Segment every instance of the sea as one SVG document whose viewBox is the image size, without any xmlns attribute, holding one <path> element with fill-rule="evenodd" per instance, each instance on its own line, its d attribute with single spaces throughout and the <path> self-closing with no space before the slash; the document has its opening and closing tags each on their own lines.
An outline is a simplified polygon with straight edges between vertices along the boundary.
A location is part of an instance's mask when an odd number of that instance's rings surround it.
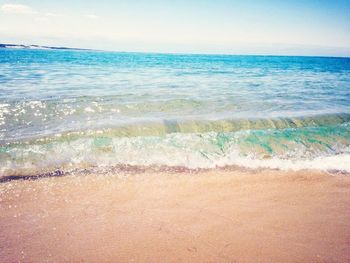
<svg viewBox="0 0 350 263">
<path fill-rule="evenodd" d="M 118 168 L 133 169 L 178 169 L 193 170 L 223 167 L 293 170 L 312 169 L 345 173 L 350 173 L 350 58 L 320 57 L 211 55 L 140 53 L 64 50 L 0 49 L 0 177 L 37 175 L 54 173 L 62 174 L 74 171 L 89 172 L 106 172 Z"/>
</svg>

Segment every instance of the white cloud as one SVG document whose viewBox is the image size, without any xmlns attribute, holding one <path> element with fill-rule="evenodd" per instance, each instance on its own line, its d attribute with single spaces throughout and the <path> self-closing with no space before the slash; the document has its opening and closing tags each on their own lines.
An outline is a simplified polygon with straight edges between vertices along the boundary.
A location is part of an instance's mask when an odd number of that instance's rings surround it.
<svg viewBox="0 0 350 263">
<path fill-rule="evenodd" d="M 40 21 L 48 21 L 48 19 L 52 18 L 56 18 L 64 16 L 65 15 L 57 13 L 51 12 L 40 12 L 27 5 L 19 4 L 2 4 L 4 5 L 0 5 L 0 12 L 4 14 L 8 14 L 27 15 L 35 15 L 35 20 Z M 83 14 L 78 15 L 78 17 L 88 19 L 94 20 L 99 18 L 98 16 L 92 13 L 91 14 L 87 14 L 83 15 Z"/>
<path fill-rule="evenodd" d="M 35 11 L 30 7 L 26 5 L 18 4 L 3 4 L 0 9 L 1 11 L 2 12 L 6 14 L 36 14 L 37 12 Z"/>
<path fill-rule="evenodd" d="M 96 19 L 99 17 L 97 15 L 93 14 L 88 14 L 84 16 L 87 18 L 92 19 Z"/>
<path fill-rule="evenodd" d="M 62 15 L 56 13 L 52 13 L 48 12 L 49 13 L 45 13 L 44 16 L 47 17 L 58 17 Z"/>
</svg>

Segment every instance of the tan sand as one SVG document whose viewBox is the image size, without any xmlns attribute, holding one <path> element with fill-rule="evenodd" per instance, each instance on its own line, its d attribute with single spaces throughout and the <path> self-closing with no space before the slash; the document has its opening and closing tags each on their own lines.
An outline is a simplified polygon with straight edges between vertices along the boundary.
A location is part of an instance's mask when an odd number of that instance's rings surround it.
<svg viewBox="0 0 350 263">
<path fill-rule="evenodd" d="M 171 174 L 167 173 L 143 173 L 122 178 L 108 175 L 69 176 L 43 179 L 32 181 L 13 181 L 0 184 L 0 262 L 269 262 L 350 262 L 350 176 L 333 176 L 311 171 L 297 172 L 266 171 L 213 170 L 194 174 L 184 173 Z"/>
</svg>

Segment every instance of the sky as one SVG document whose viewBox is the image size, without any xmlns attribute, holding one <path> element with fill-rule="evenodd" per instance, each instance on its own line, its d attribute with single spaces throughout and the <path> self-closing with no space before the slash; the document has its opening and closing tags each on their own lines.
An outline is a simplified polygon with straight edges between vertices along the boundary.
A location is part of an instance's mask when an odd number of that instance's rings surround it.
<svg viewBox="0 0 350 263">
<path fill-rule="evenodd" d="M 84 0 L 61 0 L 57 1 L 43 0 L 0 0 L 0 43 L 32 44 L 75 47 L 119 51 L 186 53 L 288 55 L 350 56 L 350 0 L 193 0 L 100 0 L 96 1 Z"/>
</svg>

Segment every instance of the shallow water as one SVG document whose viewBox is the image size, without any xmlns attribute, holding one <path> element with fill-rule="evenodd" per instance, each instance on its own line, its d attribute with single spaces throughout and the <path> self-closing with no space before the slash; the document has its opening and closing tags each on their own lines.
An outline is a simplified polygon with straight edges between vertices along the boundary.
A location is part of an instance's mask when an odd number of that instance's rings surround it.
<svg viewBox="0 0 350 263">
<path fill-rule="evenodd" d="M 78 168 L 101 167 L 105 169 L 119 165 L 170 166 L 181 166 L 189 168 L 210 168 L 218 166 L 235 165 L 251 167 L 267 167 L 285 169 L 302 169 L 306 168 L 350 171 L 350 59 L 344 58 L 194 55 L 150 54 L 82 51 L 20 50 L 0 49 L 0 176 L 15 174 L 33 174 L 59 169 L 64 171 Z"/>
</svg>

